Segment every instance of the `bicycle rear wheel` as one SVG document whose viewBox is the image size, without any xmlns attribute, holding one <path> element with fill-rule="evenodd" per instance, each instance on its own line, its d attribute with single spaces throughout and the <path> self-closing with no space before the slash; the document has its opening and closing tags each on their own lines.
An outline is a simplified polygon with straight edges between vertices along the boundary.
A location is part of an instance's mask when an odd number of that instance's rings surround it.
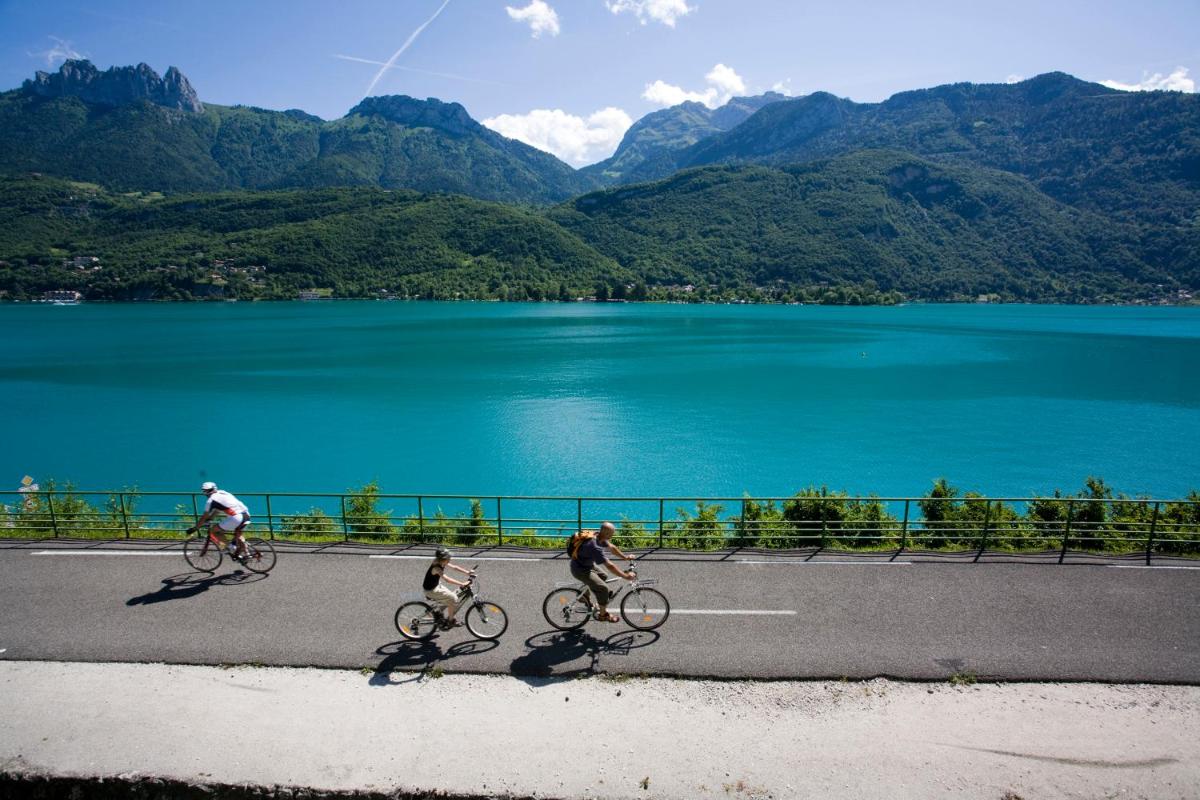
<svg viewBox="0 0 1200 800">
<path fill-rule="evenodd" d="M 183 552 L 185 559 L 190 566 L 199 571 L 211 573 L 215 571 L 220 564 L 223 556 L 223 548 L 211 540 L 205 532 L 188 538 L 184 544 Z"/>
<path fill-rule="evenodd" d="M 630 626 L 640 630 L 652 630 L 663 624 L 669 615 L 670 609 L 669 603 L 664 595 L 655 589 L 649 588 L 639 588 L 631 591 L 622 599 L 620 608 L 622 616 Z"/>
<path fill-rule="evenodd" d="M 495 603 L 484 601 L 480 601 L 469 607 L 465 615 L 465 622 L 468 629 L 472 634 L 481 639 L 498 639 L 505 631 L 508 624 L 508 618 L 504 609 Z"/>
<path fill-rule="evenodd" d="M 255 537 L 246 537 L 245 542 L 246 548 L 244 557 L 239 562 L 252 572 L 263 574 L 268 573 L 276 564 L 276 554 L 271 541 Z"/>
<path fill-rule="evenodd" d="M 427 603 L 416 601 L 411 601 L 400 606 L 395 615 L 394 621 L 397 629 L 404 638 L 412 640 L 426 640 L 433 636 L 437 628 L 437 621 L 434 615 L 433 608 Z"/>
<path fill-rule="evenodd" d="M 559 630 L 573 630 L 582 627 L 588 620 L 592 610 L 582 598 L 582 592 L 578 589 L 570 587 L 563 587 L 551 591 L 546 597 L 543 603 L 543 614 L 549 624 Z"/>
</svg>

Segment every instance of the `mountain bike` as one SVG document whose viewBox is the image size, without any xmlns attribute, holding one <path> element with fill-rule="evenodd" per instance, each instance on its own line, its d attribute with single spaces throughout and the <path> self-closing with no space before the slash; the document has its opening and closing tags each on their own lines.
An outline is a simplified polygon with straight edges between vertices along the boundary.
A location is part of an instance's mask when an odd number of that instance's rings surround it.
<svg viewBox="0 0 1200 800">
<path fill-rule="evenodd" d="M 477 577 L 473 571 L 466 584 L 458 593 L 458 602 L 454 616 L 446 617 L 442 605 L 416 599 L 405 602 L 397 609 L 394 620 L 397 630 L 406 639 L 423 641 L 429 639 L 438 631 L 450 630 L 454 625 L 455 617 L 465 608 L 465 625 L 476 638 L 492 640 L 499 638 L 508 627 L 508 616 L 504 609 L 496 603 L 482 598 Z"/>
<path fill-rule="evenodd" d="M 654 587 L 658 581 L 638 578 L 634 570 L 634 580 L 613 589 L 613 584 L 624 582 L 618 578 L 604 578 L 611 591 L 609 605 L 613 603 L 622 592 L 626 592 L 620 601 L 620 615 L 631 627 L 641 630 L 653 630 L 665 622 L 670 612 L 670 604 L 666 597 Z M 543 601 L 543 614 L 550 625 L 560 630 L 572 630 L 580 628 L 592 618 L 598 610 L 589 587 L 581 582 L 560 583 Z"/>
<path fill-rule="evenodd" d="M 198 571 L 212 573 L 218 568 L 225 554 L 226 547 L 210 530 L 202 530 L 187 539 L 184 544 L 184 557 L 188 564 Z M 244 536 L 245 550 L 243 555 L 230 557 L 251 572 L 266 574 L 276 565 L 276 553 L 270 541 L 257 537 Z"/>
</svg>

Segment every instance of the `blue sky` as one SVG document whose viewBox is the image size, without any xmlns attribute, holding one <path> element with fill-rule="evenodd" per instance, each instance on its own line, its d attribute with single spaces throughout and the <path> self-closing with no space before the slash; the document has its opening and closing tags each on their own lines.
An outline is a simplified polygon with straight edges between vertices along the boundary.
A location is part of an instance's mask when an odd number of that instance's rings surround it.
<svg viewBox="0 0 1200 800">
<path fill-rule="evenodd" d="M 628 124 L 650 111 L 690 97 L 715 106 L 732 94 L 755 94 L 776 87 L 794 95 L 823 90 L 864 102 L 881 100 L 898 91 L 960 81 L 1003 82 L 1058 69 L 1088 80 L 1195 91 L 1200 75 L 1200 0 L 1107 3 L 1076 0 L 995 3 L 748 0 L 348 0 L 338 3 L 301 0 L 110 2 L 0 1 L 0 90 L 15 88 L 36 70 L 55 69 L 68 55 L 86 56 L 100 67 L 146 62 L 161 73 L 172 64 L 185 72 L 205 102 L 303 109 L 328 119 L 341 116 L 363 97 L 386 61 L 397 58 L 374 84 L 373 94 L 406 94 L 461 102 L 476 119 L 579 165 L 609 156 Z"/>
</svg>

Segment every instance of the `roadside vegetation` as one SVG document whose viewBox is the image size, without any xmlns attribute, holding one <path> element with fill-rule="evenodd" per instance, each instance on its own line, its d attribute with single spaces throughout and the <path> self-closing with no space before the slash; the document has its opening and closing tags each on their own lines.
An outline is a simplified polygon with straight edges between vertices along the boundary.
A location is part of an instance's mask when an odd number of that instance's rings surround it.
<svg viewBox="0 0 1200 800">
<path fill-rule="evenodd" d="M 768 550 L 825 549 L 856 551 L 892 551 L 899 550 L 1036 552 L 1061 549 L 1116 554 L 1150 551 L 1166 555 L 1200 555 L 1200 492 L 1193 490 L 1183 499 L 1158 500 L 1121 493 L 1094 476 L 1076 493 L 1059 492 L 1020 501 L 988 498 L 938 479 L 924 496 L 905 500 L 853 496 L 824 487 L 808 487 L 781 501 L 748 497 L 731 503 L 702 501 L 662 506 L 662 515 L 634 517 L 617 517 L 619 543 L 626 549 L 660 548 L 710 551 L 743 548 Z M 401 545 L 428 543 L 481 547 L 503 545 L 559 550 L 576 523 L 562 518 L 561 509 L 543 514 L 541 521 L 500 516 L 495 498 L 461 500 L 426 498 L 418 513 L 396 513 L 389 505 L 412 502 L 412 498 L 384 495 L 375 481 L 337 495 L 313 496 L 314 503 L 305 511 L 266 515 L 262 496 L 243 497 L 252 506 L 252 532 L 290 542 L 347 542 Z M 6 496 L 0 509 L 1 538 L 178 539 L 194 519 L 195 507 L 190 501 L 156 514 L 142 511 L 143 501 L 151 497 L 131 488 L 103 496 L 80 493 L 72 484 L 49 481 L 39 492 Z M 465 506 L 465 510 L 443 511 L 443 504 Z"/>
</svg>

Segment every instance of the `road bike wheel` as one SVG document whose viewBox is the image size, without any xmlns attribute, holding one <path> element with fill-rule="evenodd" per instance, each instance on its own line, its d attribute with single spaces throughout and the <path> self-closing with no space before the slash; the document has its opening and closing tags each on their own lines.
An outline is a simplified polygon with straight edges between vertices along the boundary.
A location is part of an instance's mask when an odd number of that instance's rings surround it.
<svg viewBox="0 0 1200 800">
<path fill-rule="evenodd" d="M 550 625 L 559 630 L 573 630 L 582 627 L 588 620 L 591 610 L 581 598 L 582 592 L 575 588 L 564 587 L 554 590 L 547 595 L 543 603 L 543 614 Z"/>
<path fill-rule="evenodd" d="M 496 604 L 488 601 L 481 601 L 470 606 L 465 615 L 465 622 L 469 631 L 479 639 L 497 639 L 504 633 L 508 625 L 508 619 L 507 614 L 503 608 Z"/>
<path fill-rule="evenodd" d="M 270 541 L 255 537 L 245 539 L 246 548 L 245 555 L 240 561 L 243 566 L 252 572 L 263 574 L 268 573 L 276 564 L 276 553 Z"/>
<path fill-rule="evenodd" d="M 190 566 L 199 571 L 211 573 L 215 571 L 220 564 L 223 556 L 223 548 L 210 540 L 207 534 L 202 533 L 186 540 L 183 551 L 185 559 Z"/>
<path fill-rule="evenodd" d="M 669 603 L 663 594 L 655 589 L 649 588 L 632 589 L 622 600 L 620 607 L 621 615 L 630 626 L 640 630 L 652 630 L 663 624 L 669 615 L 670 609 Z"/>
<path fill-rule="evenodd" d="M 394 619 L 395 625 L 400 634 L 407 639 L 420 641 L 429 639 L 436 632 L 437 622 L 432 607 L 427 603 L 416 601 L 412 601 L 399 606 Z"/>
</svg>

